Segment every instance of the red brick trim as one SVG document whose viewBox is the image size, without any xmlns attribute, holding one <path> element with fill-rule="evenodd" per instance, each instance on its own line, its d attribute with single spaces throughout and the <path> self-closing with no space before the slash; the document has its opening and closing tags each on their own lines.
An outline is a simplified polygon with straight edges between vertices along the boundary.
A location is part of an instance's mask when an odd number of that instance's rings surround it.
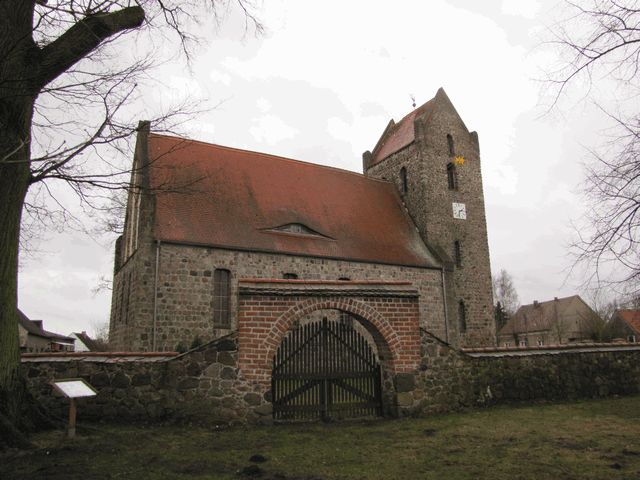
<svg viewBox="0 0 640 480">
<path fill-rule="evenodd" d="M 253 294 L 240 296 L 239 317 L 239 367 L 247 379 L 255 380 L 266 384 L 270 381 L 273 358 L 284 336 L 294 323 L 315 311 L 325 309 L 334 309 L 350 313 L 362 319 L 364 324 L 371 332 L 377 342 L 382 342 L 379 349 L 390 352 L 391 358 L 386 359 L 393 373 L 406 373 L 413 372 L 419 367 L 420 355 L 419 311 L 417 298 L 389 298 L 375 297 L 364 300 L 343 296 L 321 297 L 310 296 L 286 297 Z"/>
<path fill-rule="evenodd" d="M 298 284 L 321 285 L 391 285 L 412 285 L 412 283 L 407 281 L 388 281 L 366 280 L 319 280 L 297 279 L 264 278 L 243 278 L 239 280 L 242 283 L 248 283 L 265 284 L 269 283 L 280 284 Z"/>
</svg>

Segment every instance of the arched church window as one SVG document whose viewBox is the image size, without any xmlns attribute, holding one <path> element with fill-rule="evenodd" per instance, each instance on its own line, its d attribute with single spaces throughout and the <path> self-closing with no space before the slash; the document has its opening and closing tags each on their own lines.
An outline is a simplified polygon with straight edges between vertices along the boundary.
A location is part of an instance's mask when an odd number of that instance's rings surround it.
<svg viewBox="0 0 640 480">
<path fill-rule="evenodd" d="M 466 317 L 467 313 L 466 310 L 466 306 L 463 300 L 460 300 L 458 304 L 458 313 L 459 329 L 460 333 L 465 333 L 467 329 L 467 324 Z"/>
<path fill-rule="evenodd" d="M 462 267 L 462 261 L 461 242 L 457 239 L 454 243 L 454 255 L 456 267 Z"/>
<path fill-rule="evenodd" d="M 400 169 L 401 189 L 402 194 L 406 194 L 408 190 L 407 173 L 406 169 L 407 168 L 403 167 Z"/>
<path fill-rule="evenodd" d="M 447 134 L 447 139 L 449 154 L 451 156 L 455 156 L 454 140 L 451 134 Z"/>
<path fill-rule="evenodd" d="M 213 322 L 214 328 L 230 328 L 230 299 L 231 295 L 230 286 L 230 279 L 231 275 L 229 270 L 223 269 L 217 269 L 214 271 L 213 308 Z"/>
<path fill-rule="evenodd" d="M 451 163 L 451 162 L 447 164 L 447 172 L 448 188 L 451 190 L 457 190 L 458 188 L 457 174 L 456 167 L 453 163 Z"/>
</svg>

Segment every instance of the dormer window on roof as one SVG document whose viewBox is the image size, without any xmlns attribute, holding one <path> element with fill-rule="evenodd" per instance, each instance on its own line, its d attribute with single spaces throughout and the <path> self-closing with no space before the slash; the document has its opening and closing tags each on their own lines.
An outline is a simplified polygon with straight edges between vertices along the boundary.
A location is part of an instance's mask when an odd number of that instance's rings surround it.
<svg viewBox="0 0 640 480">
<path fill-rule="evenodd" d="M 328 238 L 328 237 L 318 232 L 303 224 L 299 223 L 291 223 L 272 228 L 267 230 L 275 232 L 281 232 L 302 235 L 316 236 L 317 237 Z"/>
</svg>

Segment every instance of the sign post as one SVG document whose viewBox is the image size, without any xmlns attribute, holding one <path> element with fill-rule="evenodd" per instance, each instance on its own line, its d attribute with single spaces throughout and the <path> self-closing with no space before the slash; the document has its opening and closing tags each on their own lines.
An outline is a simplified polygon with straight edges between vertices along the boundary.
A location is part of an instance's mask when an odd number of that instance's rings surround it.
<svg viewBox="0 0 640 480">
<path fill-rule="evenodd" d="M 55 391 L 70 399 L 69 414 L 68 437 L 72 439 L 75 435 L 76 427 L 76 417 L 77 411 L 76 398 L 95 396 L 97 392 L 94 388 L 83 379 L 79 378 L 70 379 L 56 380 L 51 383 Z"/>
</svg>

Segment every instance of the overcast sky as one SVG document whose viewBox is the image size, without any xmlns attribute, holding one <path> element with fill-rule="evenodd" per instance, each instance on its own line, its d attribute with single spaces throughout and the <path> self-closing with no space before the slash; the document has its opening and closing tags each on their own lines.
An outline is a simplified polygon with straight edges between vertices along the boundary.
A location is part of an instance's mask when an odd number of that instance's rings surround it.
<svg viewBox="0 0 640 480">
<path fill-rule="evenodd" d="M 571 238 L 570 222 L 582 214 L 579 186 L 587 147 L 594 147 L 604 127 L 592 103 L 579 96 L 562 101 L 558 109 L 548 113 L 538 80 L 556 57 L 553 49 L 538 46 L 546 28 L 558 16 L 555 0 L 330 1 L 268 0 L 259 14 L 267 30 L 263 36 L 244 35 L 244 24 L 239 15 L 231 15 L 217 32 L 205 25 L 203 30 L 206 40 L 194 56 L 191 73 L 179 62 L 166 65 L 156 74 L 163 81 L 143 92 L 148 102 L 160 104 L 188 93 L 221 105 L 182 127 L 188 137 L 208 142 L 268 153 L 361 172 L 361 152 L 372 149 L 390 119 L 398 120 L 411 111 L 411 94 L 419 105 L 433 97 L 440 86 L 444 88 L 469 129 L 479 133 L 492 271 L 507 270 L 512 274 L 522 303 L 578 293 L 579 277 L 565 281 L 570 260 L 565 249 Z M 113 237 L 94 238 L 74 232 L 49 232 L 39 254 L 22 259 L 19 283 L 19 306 L 29 318 L 45 320 L 45 328 L 65 334 L 85 330 L 92 332 L 95 325 L 109 321 L 110 292 L 91 293 L 101 277 L 112 275 Z"/>
</svg>

